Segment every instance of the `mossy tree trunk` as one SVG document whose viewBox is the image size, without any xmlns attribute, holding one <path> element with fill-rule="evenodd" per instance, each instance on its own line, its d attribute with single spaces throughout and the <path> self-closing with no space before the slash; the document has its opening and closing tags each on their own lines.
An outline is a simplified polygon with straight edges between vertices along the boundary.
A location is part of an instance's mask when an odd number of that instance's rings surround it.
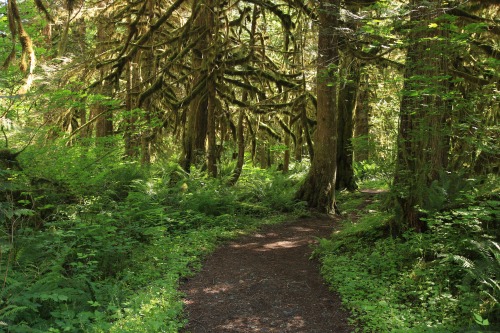
<svg viewBox="0 0 500 333">
<path fill-rule="evenodd" d="M 155 119 L 159 118 L 158 112 L 154 102 L 154 99 L 150 97 L 145 98 L 139 98 L 137 106 L 144 112 L 144 118 L 146 125 L 140 132 L 141 162 L 142 165 L 148 165 L 151 163 L 152 153 L 152 142 L 157 132 L 157 128 L 154 128 Z M 152 48 L 146 48 L 138 53 L 139 58 L 138 62 L 141 66 L 139 75 L 140 85 L 143 91 L 151 90 L 154 84 L 158 81 L 159 72 L 158 67 L 158 62 Z M 146 8 L 146 17 L 148 17 L 147 24 L 138 27 L 139 35 L 145 34 L 147 31 L 146 27 L 154 22 L 153 18 L 157 18 L 156 17 L 161 5 L 153 0 L 148 0 Z"/>
<path fill-rule="evenodd" d="M 238 149 L 236 165 L 232 173 L 231 178 L 228 183 L 230 185 L 235 185 L 241 175 L 243 169 L 245 156 L 245 137 L 244 133 L 245 129 L 244 123 L 246 118 L 245 112 L 245 108 L 240 108 L 238 115 L 237 132 L 237 145 Z M 249 38 L 249 42 L 250 54 L 249 58 L 250 64 L 254 57 L 255 36 L 257 25 L 257 21 L 260 10 L 258 6 L 254 4 L 252 12 L 252 19 Z M 247 90 L 242 92 L 242 102 L 247 103 L 249 95 Z"/>
<path fill-rule="evenodd" d="M 9 0 L 7 3 L 7 16 L 12 39 L 12 49 L 1 67 L 4 69 L 8 68 L 11 63 L 16 59 L 16 37 L 18 37 L 21 47 L 21 56 L 19 66 L 22 72 L 27 73 L 22 84 L 17 91 L 18 94 L 24 94 L 29 91 L 33 83 L 34 77 L 34 73 L 36 66 L 36 59 L 35 50 L 32 39 L 28 33 L 24 28 L 23 21 L 21 17 L 19 8 L 16 0 Z"/>
<path fill-rule="evenodd" d="M 360 80 L 360 71 L 359 60 L 344 54 L 342 72 L 343 82 L 340 83 L 338 102 L 338 128 L 337 132 L 338 136 L 337 147 L 337 163 L 336 190 L 343 190 L 354 191 L 357 187 L 354 177 L 352 140 L 353 136 L 353 115 L 356 104 L 356 97 Z"/>
<path fill-rule="evenodd" d="M 337 105 L 338 61 L 339 56 L 338 43 L 338 33 L 336 29 L 339 25 L 340 0 L 324 0 L 320 2 L 319 13 L 319 26 L 317 72 L 317 126 L 314 139 L 315 149 L 310 169 L 305 181 L 296 195 L 297 199 L 306 201 L 309 207 L 325 213 L 333 213 L 335 209 L 335 191 L 337 135 Z"/>
<path fill-rule="evenodd" d="M 355 109 L 354 122 L 354 133 L 353 135 L 357 143 L 354 148 L 354 160 L 357 162 L 365 161 L 369 159 L 369 133 L 370 105 L 369 100 L 370 98 L 368 80 L 368 75 L 361 75 L 360 84 L 358 88 L 357 100 Z"/>
<path fill-rule="evenodd" d="M 214 25 L 213 0 L 194 0 L 192 13 L 195 17 L 193 23 L 193 31 L 197 31 L 200 37 L 192 50 L 191 66 L 193 74 L 192 86 L 190 94 L 194 94 L 187 111 L 186 124 L 184 135 L 183 153 L 180 164 L 185 171 L 189 172 L 192 165 L 202 167 L 206 164 L 207 152 L 206 143 L 208 131 L 209 113 L 209 91 L 212 89 L 208 86 L 215 83 L 214 78 L 209 78 L 210 62 L 210 48 L 214 46 L 211 42 Z M 210 123 L 211 131 L 214 125 Z M 209 121 L 214 121 L 212 116 Z M 212 103 L 210 107 L 215 107 Z"/>
</svg>

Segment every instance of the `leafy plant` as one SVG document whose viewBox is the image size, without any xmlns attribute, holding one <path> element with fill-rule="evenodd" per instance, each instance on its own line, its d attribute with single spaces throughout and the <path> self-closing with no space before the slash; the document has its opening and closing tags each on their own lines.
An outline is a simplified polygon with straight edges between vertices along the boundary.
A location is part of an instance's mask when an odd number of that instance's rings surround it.
<svg viewBox="0 0 500 333">
<path fill-rule="evenodd" d="M 339 291 L 346 307 L 352 311 L 363 332 L 494 332 L 500 323 L 498 301 L 499 293 L 497 279 L 500 273 L 499 264 L 499 249 L 496 239 L 499 227 L 491 222 L 498 217 L 498 200 L 492 199 L 478 201 L 477 196 L 469 196 L 467 201 L 460 201 L 460 208 L 431 215 L 427 220 L 431 230 L 425 233 L 408 232 L 401 238 L 388 237 L 391 214 L 384 212 L 381 203 L 368 205 L 359 219 L 345 221 L 340 232 L 334 234 L 332 239 L 322 241 L 315 253 L 322 259 L 322 273 L 334 289 Z M 348 206 L 360 205 L 359 195 L 343 194 Z"/>
<path fill-rule="evenodd" d="M 176 164 L 170 162 L 147 170 L 134 163 L 123 161 L 120 155 L 108 147 L 99 145 L 94 148 L 53 145 L 38 149 L 28 148 L 20 163 L 27 166 L 23 174 L 6 171 L 1 174 L 14 180 L 3 184 L 2 193 L 25 192 L 29 194 L 25 201 L 16 202 L 5 198 L 0 202 L 4 232 L 0 237 L 0 261 L 4 283 L 0 293 L 0 322 L 10 332 L 46 332 L 177 332 L 184 322 L 182 315 L 182 303 L 177 288 L 179 279 L 200 268 L 200 259 L 213 249 L 218 241 L 241 233 L 263 223 L 274 223 L 287 217 L 283 212 L 301 213 L 304 208 L 291 200 L 294 189 L 301 179 L 291 174 L 286 176 L 271 170 L 247 169 L 242 177 L 244 183 L 228 188 L 224 179 L 212 179 L 200 170 L 193 169 L 189 174 L 180 170 Z M 30 223 L 34 215 L 41 221 L 37 224 Z"/>
</svg>

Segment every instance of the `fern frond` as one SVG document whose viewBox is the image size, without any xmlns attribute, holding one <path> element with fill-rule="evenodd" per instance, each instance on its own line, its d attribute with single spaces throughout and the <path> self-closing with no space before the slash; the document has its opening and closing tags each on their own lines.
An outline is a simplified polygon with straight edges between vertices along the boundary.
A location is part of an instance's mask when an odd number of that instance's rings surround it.
<svg viewBox="0 0 500 333">
<path fill-rule="evenodd" d="M 489 282 L 489 284 L 492 288 L 498 292 L 500 292 L 500 286 L 498 282 L 494 279 L 490 278 L 488 278 Z"/>
<path fill-rule="evenodd" d="M 467 258 L 463 256 L 459 255 L 453 255 L 452 257 L 454 261 L 460 263 L 464 269 L 468 269 L 469 270 L 474 268 L 475 266 L 474 262 Z"/>
<path fill-rule="evenodd" d="M 15 318 L 17 314 L 21 312 L 29 309 L 30 308 L 26 306 L 8 305 L 0 310 L 0 319 L 10 319 Z"/>
</svg>

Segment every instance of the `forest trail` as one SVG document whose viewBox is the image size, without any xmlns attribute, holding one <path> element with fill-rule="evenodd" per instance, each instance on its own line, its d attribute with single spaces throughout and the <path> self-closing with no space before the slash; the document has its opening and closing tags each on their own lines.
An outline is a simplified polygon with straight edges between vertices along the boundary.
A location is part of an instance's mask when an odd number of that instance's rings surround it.
<svg viewBox="0 0 500 333">
<path fill-rule="evenodd" d="M 330 291 L 319 274 L 319 263 L 309 259 L 313 250 L 311 245 L 316 243 L 318 238 L 326 238 L 333 232 L 339 218 L 323 218 L 321 219 L 301 219 L 291 222 L 263 228 L 257 233 L 234 240 L 218 249 L 205 260 L 202 271 L 181 286 L 181 291 L 186 294 L 185 302 L 189 323 L 183 332 L 196 333 L 217 333 L 221 332 L 244 333 L 250 332 L 273 333 L 323 333 L 332 332 L 339 333 L 350 332 L 354 329 L 348 323 L 349 314 L 343 310 L 338 296 Z M 366 204 L 374 193 L 367 193 Z"/>
</svg>

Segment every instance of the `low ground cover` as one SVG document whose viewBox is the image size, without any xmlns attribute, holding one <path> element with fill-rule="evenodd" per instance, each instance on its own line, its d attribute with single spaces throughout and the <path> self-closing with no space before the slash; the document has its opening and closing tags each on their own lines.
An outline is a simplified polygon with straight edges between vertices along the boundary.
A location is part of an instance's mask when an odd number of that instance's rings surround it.
<svg viewBox="0 0 500 333">
<path fill-rule="evenodd" d="M 316 251 L 322 262 L 322 273 L 333 289 L 340 293 L 344 304 L 353 314 L 363 332 L 499 332 L 500 312 L 498 301 L 500 290 L 497 279 L 500 274 L 500 248 L 498 242 L 498 212 L 500 205 L 497 192 L 490 188 L 486 192 L 476 191 L 464 195 L 461 202 L 452 209 L 430 214 L 427 219 L 428 229 L 425 233 L 408 232 L 396 236 L 391 229 L 392 213 L 385 209 L 388 194 L 343 193 L 338 200 L 346 213 L 341 228 L 328 239 L 323 239 Z M 360 205 L 368 196 L 372 199 L 370 204 Z"/>
<path fill-rule="evenodd" d="M 9 171 L 9 188 L 3 188 L 4 197 L 1 208 L 1 221 L 5 227 L 1 236 L 0 272 L 2 276 L 0 295 L 0 331 L 17 332 L 175 332 L 184 325 L 181 297 L 177 289 L 180 280 L 198 270 L 201 260 L 223 240 L 253 230 L 262 224 L 275 223 L 305 212 L 303 206 L 294 202 L 292 198 L 297 181 L 276 171 L 246 167 L 238 186 L 226 187 L 227 179 L 210 179 L 205 172 L 193 169 L 189 175 L 170 163 L 147 170 L 134 163 L 125 162 L 119 157 L 93 150 L 89 151 L 57 147 L 58 150 L 27 152 L 25 158 L 31 159 L 24 171 Z"/>
</svg>

